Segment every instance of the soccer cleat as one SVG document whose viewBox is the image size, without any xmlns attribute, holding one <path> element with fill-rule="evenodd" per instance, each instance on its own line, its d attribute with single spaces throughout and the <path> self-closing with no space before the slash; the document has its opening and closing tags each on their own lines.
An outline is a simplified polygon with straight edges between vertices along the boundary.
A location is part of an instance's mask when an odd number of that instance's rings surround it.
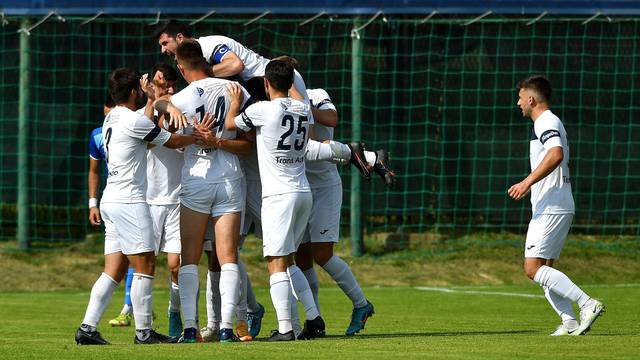
<svg viewBox="0 0 640 360">
<path fill-rule="evenodd" d="M 567 328 L 563 325 L 559 325 L 555 331 L 548 336 L 563 336 L 572 335 L 577 329 L 578 328 L 570 329 Z"/>
<path fill-rule="evenodd" d="M 174 343 L 178 342 L 178 338 L 174 337 L 168 336 L 158 333 L 151 329 L 146 329 L 142 331 L 144 339 L 140 339 L 138 336 L 139 331 L 136 331 L 136 335 L 134 337 L 134 344 L 151 344 L 170 343 Z"/>
<path fill-rule="evenodd" d="M 365 323 L 369 317 L 373 316 L 374 312 L 374 307 L 368 300 L 366 305 L 358 308 L 354 308 L 352 312 L 351 322 L 344 335 L 353 336 L 361 330 L 365 328 Z"/>
<path fill-rule="evenodd" d="M 218 333 L 219 329 L 217 329 L 209 327 L 205 327 L 200 330 L 200 332 L 204 342 L 218 342 L 219 338 Z"/>
<path fill-rule="evenodd" d="M 181 334 L 183 329 L 182 328 L 182 323 L 180 311 L 176 312 L 169 311 L 168 313 L 169 325 L 169 336 L 175 337 L 179 337 Z"/>
<path fill-rule="evenodd" d="M 367 163 L 366 158 L 364 153 L 365 149 L 364 143 L 360 142 L 352 142 L 347 145 L 351 151 L 351 155 L 350 162 L 359 170 L 366 180 L 369 180 L 371 175 L 371 167 Z"/>
<path fill-rule="evenodd" d="M 283 334 L 281 333 L 277 330 L 272 330 L 271 335 L 266 341 L 272 342 L 285 341 L 295 341 L 296 339 L 293 330 Z"/>
<path fill-rule="evenodd" d="M 125 314 L 119 314 L 116 318 L 112 319 L 108 322 L 109 325 L 113 327 L 126 327 L 131 325 L 131 321 L 132 319 L 131 314 L 127 313 Z"/>
<path fill-rule="evenodd" d="M 605 306 L 599 301 L 594 299 L 590 299 L 580 310 L 580 324 L 576 331 L 570 334 L 576 336 L 583 335 L 590 331 L 591 327 L 596 320 L 605 312 Z"/>
<path fill-rule="evenodd" d="M 78 345 L 109 345 L 110 343 L 104 339 L 98 331 L 85 331 L 80 328 L 78 328 L 75 334 L 75 340 Z"/>
<path fill-rule="evenodd" d="M 241 340 L 234 334 L 232 329 L 224 328 L 223 328 L 218 331 L 220 341 L 221 343 L 238 342 Z"/>
<path fill-rule="evenodd" d="M 258 303 L 259 309 L 257 312 L 247 312 L 247 323 L 249 334 L 254 340 L 259 334 L 261 329 L 261 323 L 265 313 L 265 309 L 262 304 Z"/>
<path fill-rule="evenodd" d="M 298 337 L 298 340 L 313 339 L 319 337 L 324 336 L 325 330 L 325 325 L 324 321 L 321 316 L 319 316 L 312 320 L 306 320 L 304 327 L 301 333 Z"/>
<path fill-rule="evenodd" d="M 196 335 L 197 331 L 196 328 L 185 328 L 183 333 L 181 337 L 178 342 L 181 343 L 196 343 L 197 339 Z"/>
<path fill-rule="evenodd" d="M 374 172 L 382 178 L 388 188 L 393 188 L 395 184 L 395 173 L 389 169 L 389 155 L 387 151 L 383 149 L 380 149 L 375 152 L 376 154 L 376 161 L 373 167 Z"/>
<path fill-rule="evenodd" d="M 249 334 L 247 322 L 245 321 L 237 321 L 236 324 L 236 335 L 238 339 L 242 342 L 246 342 L 251 341 L 253 340 L 252 336 Z"/>
</svg>

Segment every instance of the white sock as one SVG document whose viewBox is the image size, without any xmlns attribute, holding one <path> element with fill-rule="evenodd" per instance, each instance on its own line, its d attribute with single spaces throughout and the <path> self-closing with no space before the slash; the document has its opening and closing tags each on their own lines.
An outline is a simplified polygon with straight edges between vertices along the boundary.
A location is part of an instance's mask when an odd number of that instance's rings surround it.
<svg viewBox="0 0 640 360">
<path fill-rule="evenodd" d="M 153 276 L 139 273 L 134 273 L 134 276 L 132 280 L 131 293 L 131 299 L 133 310 L 133 315 L 135 322 L 135 326 L 136 330 L 140 330 L 151 329 L 152 325 L 152 315 L 153 311 L 152 298 Z"/>
<path fill-rule="evenodd" d="M 574 312 L 571 300 L 564 298 L 552 291 L 547 287 L 543 287 L 546 299 L 547 299 L 551 306 L 561 318 L 564 323 L 571 320 L 576 321 L 576 316 Z"/>
<path fill-rule="evenodd" d="M 555 293 L 576 303 L 582 308 L 590 298 L 586 293 L 585 293 L 564 274 L 558 270 L 548 266 L 544 265 L 539 268 L 534 277 L 534 280 L 542 286 L 548 288 Z"/>
<path fill-rule="evenodd" d="M 180 310 L 180 305 L 179 286 L 178 284 L 173 282 L 170 277 L 169 284 L 169 309 L 168 307 L 169 312 L 179 312 Z"/>
<path fill-rule="evenodd" d="M 207 320 L 207 327 L 214 329 L 220 329 L 220 322 L 221 304 L 219 287 L 220 281 L 220 272 L 214 272 L 209 270 L 207 274 L 206 300 Z"/>
<path fill-rule="evenodd" d="M 239 296 L 240 276 L 238 265 L 233 263 L 226 263 L 221 266 L 220 285 L 221 307 L 221 320 L 220 327 L 226 329 L 233 329 L 233 321 Z"/>
<path fill-rule="evenodd" d="M 240 274 L 239 295 L 239 300 L 236 309 L 236 321 L 247 321 L 247 278 L 248 280 L 246 269 L 242 261 L 238 260 L 238 266 Z"/>
<path fill-rule="evenodd" d="M 303 273 L 309 284 L 310 289 L 312 293 L 316 307 L 318 310 L 318 312 L 322 312 L 320 310 L 318 297 L 319 283 L 316 271 L 315 271 L 314 267 L 312 267 L 308 269 L 303 271 Z"/>
<path fill-rule="evenodd" d="M 302 327 L 300 321 L 299 313 L 298 308 L 298 302 L 292 291 L 289 298 L 289 302 L 291 317 L 291 322 L 293 331 L 296 338 L 299 336 L 302 331 Z"/>
<path fill-rule="evenodd" d="M 86 311 L 84 319 L 82 323 L 96 328 L 104 312 L 111 300 L 113 293 L 119 284 L 112 278 L 110 276 L 103 272 L 93 285 L 88 305 Z"/>
<path fill-rule="evenodd" d="M 316 161 L 328 161 L 337 164 L 346 165 L 350 163 L 351 151 L 347 145 L 339 142 L 331 141 L 328 143 L 324 143 L 313 140 L 310 139 L 305 149 L 305 160 L 313 162 Z"/>
<path fill-rule="evenodd" d="M 377 154 L 375 152 L 369 151 L 364 151 L 366 162 L 367 160 L 368 165 L 373 166 L 374 166 L 377 158 Z"/>
<path fill-rule="evenodd" d="M 336 282 L 346 295 L 352 302 L 355 309 L 366 305 L 367 301 L 359 285 L 347 263 L 337 256 L 334 256 L 327 261 L 323 267 L 327 272 Z"/>
<path fill-rule="evenodd" d="M 289 276 L 293 293 L 297 300 L 301 302 L 304 308 L 307 320 L 312 320 L 320 315 L 315 303 L 312 292 L 306 279 L 301 270 L 295 264 L 287 268 L 287 272 Z"/>
<path fill-rule="evenodd" d="M 178 277 L 180 301 L 184 324 L 184 328 L 197 328 L 197 298 L 199 282 L 198 271 L 197 265 L 193 264 L 180 266 Z"/>
<path fill-rule="evenodd" d="M 270 292 L 273 304 L 276 311 L 276 315 L 278 320 L 278 331 L 283 334 L 292 330 L 291 318 L 289 300 L 291 292 L 290 282 L 288 274 L 285 272 L 280 272 L 270 275 Z"/>
<path fill-rule="evenodd" d="M 254 293 L 250 279 L 247 272 L 246 282 L 247 286 L 246 288 L 247 292 L 247 311 L 255 313 L 255 312 L 259 311 L 259 306 Z"/>
<path fill-rule="evenodd" d="M 132 309 L 130 305 L 128 304 L 124 304 L 122 309 L 121 310 L 120 314 L 122 315 L 126 315 L 131 313 Z"/>
</svg>

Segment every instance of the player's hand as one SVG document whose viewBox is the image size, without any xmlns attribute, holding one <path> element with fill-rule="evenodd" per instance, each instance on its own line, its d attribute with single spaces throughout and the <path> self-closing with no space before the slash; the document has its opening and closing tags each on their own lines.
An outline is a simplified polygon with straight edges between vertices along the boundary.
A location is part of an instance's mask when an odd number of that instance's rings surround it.
<svg viewBox="0 0 640 360">
<path fill-rule="evenodd" d="M 154 88 L 154 86 L 150 83 L 148 78 L 148 74 L 144 74 L 140 79 L 140 85 L 142 89 L 145 93 L 150 101 L 154 101 L 156 98 L 156 94 Z"/>
<path fill-rule="evenodd" d="M 519 200 L 526 196 L 529 193 L 530 189 L 530 185 L 525 181 L 523 181 L 518 183 L 511 186 L 508 190 L 508 194 L 511 198 L 515 200 Z"/>
<path fill-rule="evenodd" d="M 99 209 L 97 207 L 93 207 L 89 209 L 89 220 L 92 225 L 97 226 L 101 225 L 101 218 Z"/>
<path fill-rule="evenodd" d="M 198 117 L 194 117 L 194 127 L 193 136 L 196 140 L 196 144 L 201 146 L 204 145 L 209 146 L 214 148 L 218 148 L 220 143 L 221 139 L 215 136 L 211 130 L 211 127 L 216 119 L 210 114 L 206 113 L 202 121 L 200 123 L 197 118 Z"/>
<path fill-rule="evenodd" d="M 197 116 L 194 116 L 194 127 L 197 129 L 201 128 L 206 129 L 211 129 L 216 119 L 215 118 L 211 113 L 207 112 L 206 112 L 202 120 L 198 120 Z"/>
<path fill-rule="evenodd" d="M 227 86 L 227 90 L 229 93 L 231 100 L 230 108 L 236 108 L 236 110 L 239 110 L 241 104 L 243 99 L 243 93 L 241 90 L 240 85 L 234 82 L 228 85 Z"/>
<path fill-rule="evenodd" d="M 178 109 L 174 106 L 170 106 L 167 110 L 169 114 L 169 125 L 174 127 L 178 129 L 182 129 L 188 125 L 188 120 L 186 116 Z"/>
</svg>

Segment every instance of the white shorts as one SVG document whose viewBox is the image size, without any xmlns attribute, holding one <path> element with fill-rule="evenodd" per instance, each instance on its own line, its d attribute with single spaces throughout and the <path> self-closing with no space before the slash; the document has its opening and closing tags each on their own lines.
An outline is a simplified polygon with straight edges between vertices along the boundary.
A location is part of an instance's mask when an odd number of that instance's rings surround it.
<svg viewBox="0 0 640 360">
<path fill-rule="evenodd" d="M 208 214 L 212 217 L 216 217 L 227 214 L 242 212 L 244 207 L 244 190 L 243 177 L 239 179 L 212 184 L 200 181 L 183 181 L 181 188 L 180 199 L 181 204 L 194 211 L 202 213 Z"/>
<path fill-rule="evenodd" d="M 180 204 L 168 205 L 154 205 L 150 204 L 149 208 L 152 220 L 156 246 L 156 256 L 160 252 L 180 254 L 181 250 L 180 229 Z"/>
<path fill-rule="evenodd" d="M 248 233 L 252 224 L 254 225 L 254 233 L 258 238 L 262 238 L 261 210 L 262 202 L 262 187 L 260 181 L 248 180 L 246 182 L 246 202 L 242 228 L 241 229 L 241 234 L 244 238 Z"/>
<path fill-rule="evenodd" d="M 313 243 L 338 242 L 339 238 L 340 213 L 342 202 L 342 190 L 341 186 L 329 186 L 312 189 L 313 203 L 308 226 L 305 232 L 302 242 L 305 243 L 311 242 Z"/>
<path fill-rule="evenodd" d="M 312 205 L 312 194 L 309 192 L 297 192 L 284 194 L 269 196 L 262 199 L 262 208 L 261 215 L 263 227 L 263 256 L 286 256 L 295 252 L 301 242 L 303 234 L 308 223 Z"/>
<path fill-rule="evenodd" d="M 105 245 L 104 254 L 107 255 L 113 253 L 120 252 L 126 255 L 132 255 L 155 251 L 155 241 L 151 216 L 148 204 L 144 203 L 102 203 L 100 209 L 102 219 L 105 225 Z"/>
<path fill-rule="evenodd" d="M 525 246 L 525 258 L 558 259 L 562 249 L 573 220 L 573 214 L 542 214 L 533 216 L 529 224 Z"/>
</svg>

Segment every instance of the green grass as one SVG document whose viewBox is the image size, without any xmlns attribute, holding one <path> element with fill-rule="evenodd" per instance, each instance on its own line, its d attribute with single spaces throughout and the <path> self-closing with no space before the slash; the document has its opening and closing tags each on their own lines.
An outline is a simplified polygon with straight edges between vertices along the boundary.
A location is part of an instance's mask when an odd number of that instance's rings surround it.
<svg viewBox="0 0 640 360">
<path fill-rule="evenodd" d="M 640 314 L 637 310 L 640 297 L 640 284 L 626 286 L 606 285 L 584 286 L 584 290 L 606 303 L 607 311 L 587 336 L 554 338 L 549 337 L 559 320 L 544 298 L 515 297 L 485 294 L 447 293 L 420 290 L 408 287 L 365 287 L 366 296 L 376 305 L 376 315 L 370 319 L 366 330 L 352 339 L 341 336 L 349 321 L 350 303 L 337 287 L 323 287 L 320 291 L 321 305 L 328 328 L 326 338 L 313 341 L 271 344 L 260 341 L 237 344 L 185 344 L 149 346 L 134 346 L 132 328 L 108 328 L 107 319 L 116 315 L 122 300 L 122 291 L 116 293 L 99 329 L 114 345 L 105 347 L 80 347 L 75 345 L 72 335 L 82 319 L 89 295 L 88 291 L 8 292 L 0 294 L 0 359 L 41 358 L 109 359 L 220 358 L 228 357 L 241 359 L 328 358 L 337 359 L 352 358 L 363 359 L 380 358 L 499 359 L 637 359 L 640 352 Z M 493 291 L 542 295 L 540 288 L 532 284 L 523 286 L 492 286 L 452 287 L 457 290 L 486 292 Z M 168 293 L 159 288 L 155 293 L 155 311 L 160 315 L 155 325 L 165 333 L 168 323 L 163 315 Z M 275 327 L 274 314 L 266 288 L 257 289 L 258 299 L 268 307 L 262 337 Z"/>
</svg>

